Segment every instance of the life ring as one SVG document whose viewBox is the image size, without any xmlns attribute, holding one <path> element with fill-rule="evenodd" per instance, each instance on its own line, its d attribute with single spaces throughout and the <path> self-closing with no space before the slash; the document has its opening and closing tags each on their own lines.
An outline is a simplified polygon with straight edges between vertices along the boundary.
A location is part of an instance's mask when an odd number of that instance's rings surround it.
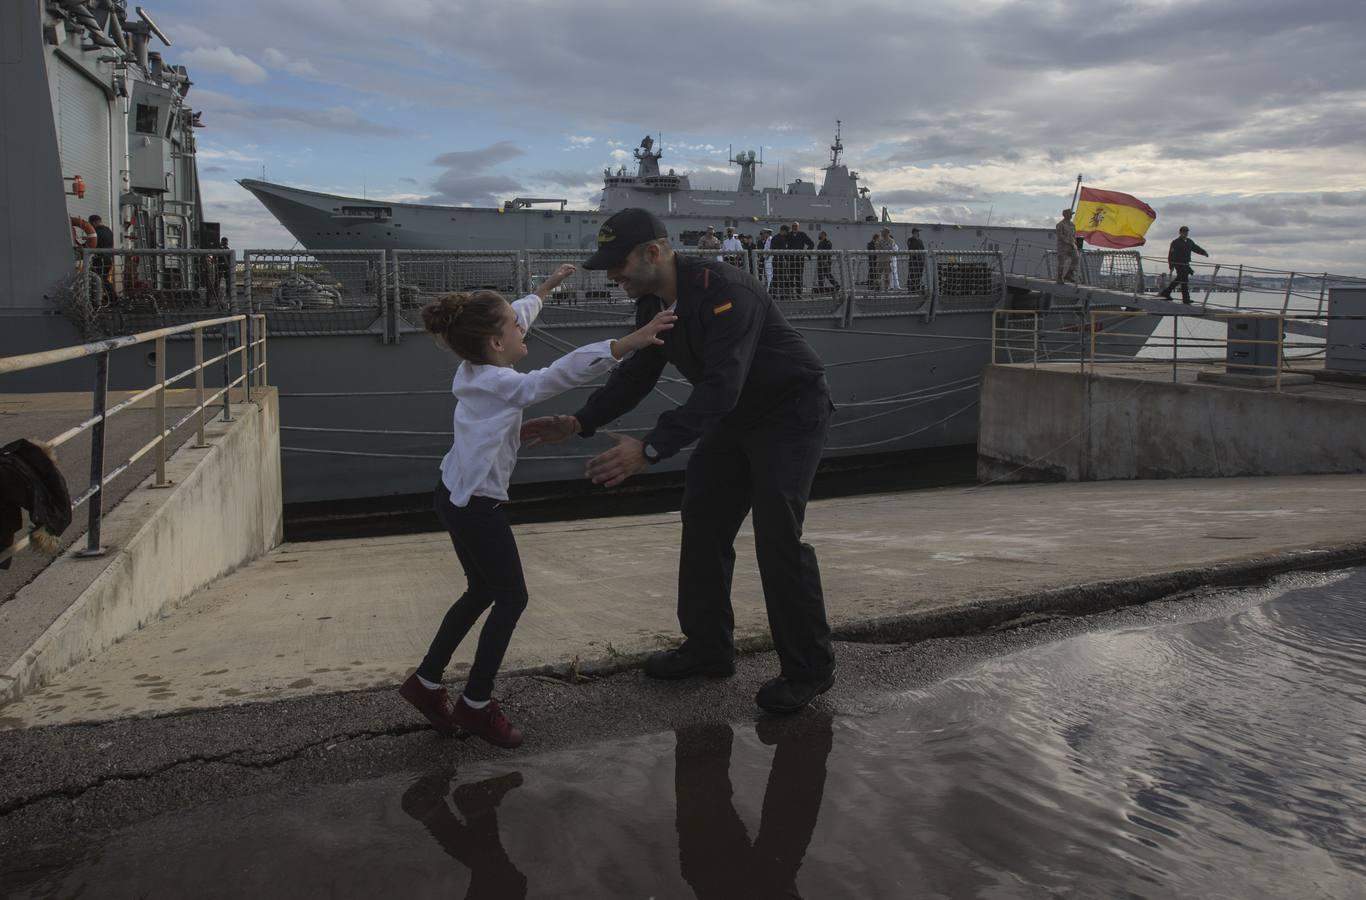
<svg viewBox="0 0 1366 900">
<path fill-rule="evenodd" d="M 77 229 L 84 233 L 84 247 L 93 248 L 97 246 L 97 236 L 95 227 L 85 219 L 77 216 L 70 216 L 70 223 L 73 229 L 73 245 L 81 246 Z"/>
</svg>

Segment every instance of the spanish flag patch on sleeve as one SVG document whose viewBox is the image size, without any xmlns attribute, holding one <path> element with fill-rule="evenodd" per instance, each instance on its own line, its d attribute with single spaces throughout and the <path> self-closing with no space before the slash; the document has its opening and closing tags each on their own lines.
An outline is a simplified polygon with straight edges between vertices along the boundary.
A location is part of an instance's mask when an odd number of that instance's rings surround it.
<svg viewBox="0 0 1366 900">
<path fill-rule="evenodd" d="M 714 315 L 719 315 L 732 309 L 733 304 L 729 301 L 727 301 L 722 304 L 715 306 L 713 310 Z"/>
</svg>

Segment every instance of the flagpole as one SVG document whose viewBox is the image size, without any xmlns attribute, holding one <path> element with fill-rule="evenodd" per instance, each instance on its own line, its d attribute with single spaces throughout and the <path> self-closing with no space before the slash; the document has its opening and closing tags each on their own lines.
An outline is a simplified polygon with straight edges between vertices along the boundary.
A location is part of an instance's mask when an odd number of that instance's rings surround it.
<svg viewBox="0 0 1366 900">
<path fill-rule="evenodd" d="M 1077 180 L 1070 208 L 1074 210 L 1076 209 L 1077 200 L 1082 182 L 1083 176 L 1080 172 L 1077 177 Z M 1083 250 L 1085 239 L 1081 235 L 1075 238 L 1078 251 Z"/>
</svg>

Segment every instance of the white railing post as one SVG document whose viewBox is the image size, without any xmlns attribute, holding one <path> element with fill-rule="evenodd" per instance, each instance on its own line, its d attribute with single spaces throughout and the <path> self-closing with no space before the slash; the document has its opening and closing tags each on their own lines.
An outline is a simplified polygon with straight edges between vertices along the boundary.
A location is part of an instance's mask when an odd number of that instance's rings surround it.
<svg viewBox="0 0 1366 900">
<path fill-rule="evenodd" d="M 205 402 L 203 332 L 202 326 L 194 329 L 195 378 L 196 404 L 198 408 L 197 442 L 193 447 L 200 449 L 207 447 L 205 439 L 205 421 L 206 417 Z"/>
<path fill-rule="evenodd" d="M 155 378 L 159 388 L 156 395 L 155 410 L 155 421 L 157 430 L 156 447 L 156 474 L 154 486 L 160 488 L 169 486 L 166 476 L 167 441 L 166 430 L 166 409 L 167 395 L 166 372 L 166 340 L 164 336 L 156 338 L 155 347 Z"/>
<path fill-rule="evenodd" d="M 99 557 L 106 553 L 101 544 L 102 509 L 104 496 L 103 480 L 106 443 L 105 436 L 109 361 L 110 353 L 106 351 L 97 355 L 96 368 L 96 377 L 92 415 L 95 420 L 91 433 L 90 476 L 90 489 L 94 492 L 89 496 L 87 547 L 77 554 L 83 557 Z"/>
</svg>

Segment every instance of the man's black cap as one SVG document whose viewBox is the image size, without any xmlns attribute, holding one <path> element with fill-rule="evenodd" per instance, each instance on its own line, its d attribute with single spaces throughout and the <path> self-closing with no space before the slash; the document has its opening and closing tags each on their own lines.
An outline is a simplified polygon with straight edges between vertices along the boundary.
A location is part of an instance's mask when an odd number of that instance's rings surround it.
<svg viewBox="0 0 1366 900">
<path fill-rule="evenodd" d="M 640 208 L 627 208 L 611 216 L 600 228 L 597 237 L 598 250 L 583 263 L 583 269 L 600 270 L 614 267 L 622 263 L 636 246 L 660 238 L 668 238 L 668 232 L 664 224 L 650 211 Z"/>
</svg>

